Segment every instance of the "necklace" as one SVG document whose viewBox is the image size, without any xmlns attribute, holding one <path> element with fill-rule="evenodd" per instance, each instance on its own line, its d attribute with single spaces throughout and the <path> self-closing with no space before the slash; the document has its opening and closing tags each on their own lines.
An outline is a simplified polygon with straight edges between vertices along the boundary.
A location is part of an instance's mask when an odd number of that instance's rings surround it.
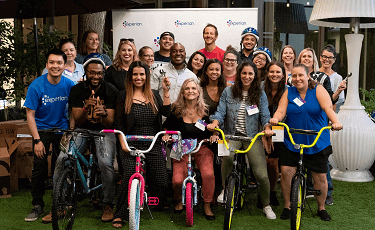
<svg viewBox="0 0 375 230">
<path fill-rule="evenodd" d="M 187 111 L 188 115 L 192 116 L 194 111 L 194 108 L 193 110 L 187 109 L 186 108 L 186 113 Z"/>
</svg>

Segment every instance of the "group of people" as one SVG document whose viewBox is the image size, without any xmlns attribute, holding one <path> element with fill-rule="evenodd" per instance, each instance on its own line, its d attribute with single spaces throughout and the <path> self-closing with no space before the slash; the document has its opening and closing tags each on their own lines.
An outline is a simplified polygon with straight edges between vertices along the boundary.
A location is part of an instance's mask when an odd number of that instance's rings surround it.
<svg viewBox="0 0 375 230">
<path fill-rule="evenodd" d="M 213 201 L 224 202 L 225 179 L 232 169 L 233 156 L 218 158 L 216 143 L 219 138 L 215 128 L 222 128 L 225 134 L 252 137 L 262 130 L 267 135 L 261 140 L 257 140 L 246 156 L 259 186 L 258 206 L 269 219 L 275 219 L 276 215 L 271 207 L 279 205 L 276 195 L 276 187 L 279 176 L 279 165 L 281 165 L 281 187 L 285 202 L 281 219 L 290 219 L 290 193 L 291 179 L 298 164 L 299 156 L 286 135 L 284 142 L 271 142 L 272 126 L 283 120 L 292 128 L 318 130 L 331 120 L 334 131 L 342 128 L 334 113 L 333 104 L 343 102 L 343 92 L 347 83 L 331 68 L 337 56 L 333 46 L 328 45 L 321 51 L 320 60 L 323 66 L 319 69 L 315 51 L 310 48 L 303 50 L 298 57 L 293 47 L 288 45 L 282 49 L 280 61 L 275 61 L 270 50 L 265 47 L 257 47 L 259 36 L 257 30 L 250 27 L 243 30 L 241 37 L 241 51 L 229 45 L 225 51 L 214 45 L 219 33 L 215 25 L 209 23 L 203 30 L 204 48 L 193 53 L 186 62 L 185 46 L 176 42 L 173 32 L 163 32 L 160 37 L 160 50 L 155 52 L 148 45 L 137 50 L 133 39 L 121 39 L 113 63 L 107 55 L 99 53 L 99 35 L 90 29 L 83 37 L 83 53 L 78 55 L 74 42 L 63 39 L 58 47 L 48 52 L 46 67 L 42 76 L 35 79 L 29 87 L 25 103 L 28 122 L 33 138 L 34 160 L 31 191 L 33 208 L 25 220 L 34 222 L 44 211 L 44 182 L 48 170 L 46 152 L 52 143 L 53 149 L 53 159 L 57 159 L 54 174 L 54 182 L 58 181 L 63 165 L 64 153 L 59 153 L 58 146 L 61 138 L 60 134 L 45 134 L 39 130 L 57 127 L 64 129 L 83 128 L 93 130 L 117 128 L 127 135 L 154 135 L 161 130 L 179 130 L 183 139 L 211 139 L 194 155 L 201 174 L 205 216 L 207 220 L 214 220 L 215 216 L 211 209 Z M 124 143 L 113 134 L 105 134 L 104 138 L 95 138 L 96 151 L 103 182 L 103 221 L 112 221 L 113 228 L 121 228 L 128 219 L 128 182 L 135 169 L 135 157 L 129 155 Z M 329 156 L 332 152 L 328 130 L 315 147 L 306 151 L 305 166 L 311 170 L 314 181 L 314 188 L 322 191 L 322 196 L 317 196 L 318 214 L 322 220 L 331 220 L 325 208 L 328 188 L 327 177 Z M 157 208 L 161 211 L 169 209 L 167 196 L 168 182 L 166 159 L 161 145 L 156 145 L 146 157 L 148 185 L 153 196 L 157 196 L 160 202 Z M 183 209 L 181 200 L 183 179 L 187 176 L 187 155 L 178 160 L 172 159 L 173 176 L 172 181 L 175 201 L 174 212 L 181 213 Z M 114 161 L 117 152 L 121 163 L 122 177 L 118 192 L 116 211 L 114 211 L 115 189 L 115 178 Z M 79 135 L 75 141 L 81 153 L 86 152 L 88 147 L 87 138 Z M 131 141 L 129 145 L 141 149 L 148 149 L 149 143 Z M 230 143 L 237 149 L 248 147 L 249 141 L 235 141 Z M 301 136 L 296 142 L 308 144 L 311 138 Z M 50 213 L 43 218 L 43 222 L 51 222 L 52 218 Z M 167 141 L 170 137 L 166 134 L 161 140 Z M 219 188 L 219 192 L 215 195 L 215 188 Z M 221 165 L 215 164 L 221 160 Z"/>
</svg>

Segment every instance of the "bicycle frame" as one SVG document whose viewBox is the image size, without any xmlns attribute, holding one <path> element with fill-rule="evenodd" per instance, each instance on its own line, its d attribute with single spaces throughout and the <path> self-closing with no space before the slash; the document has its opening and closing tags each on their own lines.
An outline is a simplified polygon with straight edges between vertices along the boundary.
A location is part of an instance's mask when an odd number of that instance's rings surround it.
<svg viewBox="0 0 375 230">
<path fill-rule="evenodd" d="M 196 178 L 195 180 L 196 175 L 192 168 L 192 165 L 191 154 L 195 153 L 199 151 L 203 143 L 209 141 L 209 139 L 205 139 L 201 141 L 200 142 L 197 148 L 188 154 L 188 174 L 186 178 L 184 180 L 182 186 L 182 204 L 185 205 L 186 203 L 185 199 L 186 191 L 186 184 L 190 182 L 191 183 L 192 183 L 194 189 L 193 198 L 193 205 L 197 205 L 198 204 L 197 191 L 197 183 Z"/>
<path fill-rule="evenodd" d="M 130 177 L 128 187 L 128 203 L 130 206 L 130 200 L 131 184 L 134 179 L 138 179 L 141 183 L 140 202 L 140 206 L 143 207 L 145 185 L 144 176 L 140 173 L 145 171 L 142 168 L 141 157 L 145 158 L 144 153 L 146 153 L 150 152 L 156 142 L 157 139 L 160 135 L 165 134 L 178 134 L 180 137 L 180 132 L 178 131 L 161 131 L 157 133 L 154 137 L 148 136 L 137 136 L 135 135 L 125 136 L 121 131 L 117 130 L 112 130 L 106 129 L 101 131 L 104 133 L 112 133 L 119 134 L 124 141 L 126 148 L 131 151 L 130 152 L 129 154 L 136 157 L 136 169 L 135 167 L 136 172 Z M 132 148 L 130 148 L 126 140 L 128 139 L 133 140 L 144 141 L 148 141 L 152 140 L 152 142 L 150 146 L 147 150 L 140 150 Z"/>
</svg>

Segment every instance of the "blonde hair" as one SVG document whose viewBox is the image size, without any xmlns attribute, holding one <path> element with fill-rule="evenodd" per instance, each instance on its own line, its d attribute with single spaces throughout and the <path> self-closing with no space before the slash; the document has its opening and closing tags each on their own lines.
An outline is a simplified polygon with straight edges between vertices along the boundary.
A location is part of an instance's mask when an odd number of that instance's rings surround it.
<svg viewBox="0 0 375 230">
<path fill-rule="evenodd" d="M 204 102 L 203 95 L 203 91 L 201 87 L 195 78 L 190 78 L 185 80 L 178 95 L 177 99 L 172 105 L 172 109 L 177 117 L 183 117 L 187 115 L 186 109 L 187 105 L 186 100 L 184 96 L 184 91 L 188 83 L 193 82 L 196 84 L 197 89 L 199 93 L 195 106 L 196 111 L 199 116 L 206 116 L 208 113 L 208 109 L 206 103 Z"/>
<path fill-rule="evenodd" d="M 298 63 L 301 63 L 301 59 L 303 54 L 306 52 L 310 51 L 312 52 L 313 60 L 313 72 L 317 72 L 319 71 L 319 67 L 317 57 L 314 50 L 311 48 L 305 48 L 305 49 L 301 51 L 298 57 Z"/>
<path fill-rule="evenodd" d="M 120 57 L 120 52 L 122 45 L 126 44 L 130 46 L 132 48 L 133 52 L 133 58 L 132 62 L 140 60 L 138 58 L 136 47 L 135 44 L 131 42 L 128 40 L 125 41 L 120 41 L 117 52 L 113 61 L 113 67 L 118 71 L 120 70 L 122 65 L 122 61 Z"/>
</svg>

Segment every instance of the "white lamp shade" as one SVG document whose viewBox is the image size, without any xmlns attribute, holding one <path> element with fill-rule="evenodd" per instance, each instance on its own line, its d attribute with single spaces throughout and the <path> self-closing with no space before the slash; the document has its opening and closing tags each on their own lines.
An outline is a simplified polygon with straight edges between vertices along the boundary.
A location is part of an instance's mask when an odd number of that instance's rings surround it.
<svg viewBox="0 0 375 230">
<path fill-rule="evenodd" d="M 313 25 L 327 27 L 345 28 L 349 28 L 350 20 L 352 18 L 360 18 L 360 28 L 375 28 L 375 0 L 316 0 L 313 9 L 310 19 L 309 23 Z"/>
</svg>

